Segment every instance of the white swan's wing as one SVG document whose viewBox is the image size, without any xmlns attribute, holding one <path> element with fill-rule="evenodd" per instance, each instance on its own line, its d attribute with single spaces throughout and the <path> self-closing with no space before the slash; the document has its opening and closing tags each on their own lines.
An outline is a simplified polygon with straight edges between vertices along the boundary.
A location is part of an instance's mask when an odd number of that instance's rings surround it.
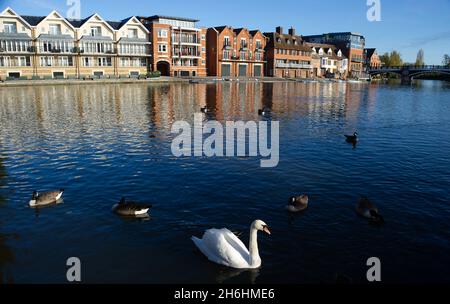
<svg viewBox="0 0 450 304">
<path fill-rule="evenodd" d="M 226 266 L 240 269 L 249 267 L 249 253 L 245 246 L 233 233 L 226 229 L 212 229 L 206 231 L 202 239 L 193 238 L 194 242 L 203 254 L 211 261 Z"/>
</svg>

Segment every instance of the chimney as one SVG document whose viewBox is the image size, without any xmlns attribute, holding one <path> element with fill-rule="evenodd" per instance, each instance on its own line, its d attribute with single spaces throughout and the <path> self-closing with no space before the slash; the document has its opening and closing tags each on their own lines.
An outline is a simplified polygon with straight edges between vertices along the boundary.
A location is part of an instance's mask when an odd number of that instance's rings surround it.
<svg viewBox="0 0 450 304">
<path fill-rule="evenodd" d="M 296 31 L 294 27 L 291 27 L 289 30 L 289 35 L 294 36 L 296 35 Z"/>
<path fill-rule="evenodd" d="M 283 27 L 279 26 L 276 28 L 276 32 L 281 35 L 283 34 Z"/>
</svg>

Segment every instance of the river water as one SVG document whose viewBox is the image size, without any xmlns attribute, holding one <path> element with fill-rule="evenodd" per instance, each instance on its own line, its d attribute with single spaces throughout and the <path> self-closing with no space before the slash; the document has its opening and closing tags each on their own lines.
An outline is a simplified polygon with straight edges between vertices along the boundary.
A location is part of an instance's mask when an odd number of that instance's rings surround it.
<svg viewBox="0 0 450 304">
<path fill-rule="evenodd" d="M 337 275 L 344 275 L 356 282 L 366 282 L 367 258 L 378 257 L 382 262 L 382 281 L 393 283 L 450 282 L 450 134 L 450 83 L 426 81 L 409 86 L 368 84 L 266 83 L 82 85 L 0 88 L 0 281 L 19 283 L 66 283 L 66 259 L 77 256 L 82 262 L 82 281 L 88 283 L 333 283 Z M 206 105 L 211 111 L 204 120 L 231 121 L 280 121 L 280 161 L 276 168 L 261 168 L 259 157 L 174 157 L 170 146 L 176 134 L 171 134 L 172 123 L 182 120 L 192 122 L 194 114 Z M 254 219 L 262 219 L 271 227 L 272 236 L 259 235 L 259 245 L 263 266 L 257 271 L 236 271 L 212 264 L 196 248 L 189 238 L 213 227 L 241 231 L 244 243 L 248 244 L 249 226 Z M 150 218 L 145 220 L 122 219 L 112 214 L 111 207 L 122 197 L 154 203 Z M 64 203 L 39 210 L 28 208 L 33 190 L 65 188 Z M 385 225 L 372 225 L 355 214 L 354 206 L 362 194 L 377 204 L 386 221 Z M 285 207 L 291 194 L 310 194 L 310 207 L 304 214 L 293 215 L 286 213 Z M 346 143 L 343 134 L 360 133 L 360 142 L 356 148 Z M 258 117 L 258 110 L 265 106 L 272 110 L 267 117 Z"/>
</svg>

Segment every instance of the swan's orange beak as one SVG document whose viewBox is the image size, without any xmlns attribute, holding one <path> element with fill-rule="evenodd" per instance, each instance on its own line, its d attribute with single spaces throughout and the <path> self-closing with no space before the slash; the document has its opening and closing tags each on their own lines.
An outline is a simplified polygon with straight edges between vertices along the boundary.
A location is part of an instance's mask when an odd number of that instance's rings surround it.
<svg viewBox="0 0 450 304">
<path fill-rule="evenodd" d="M 264 226 L 263 229 L 263 231 L 269 235 L 271 235 L 271 233 L 268 227 L 266 226 Z"/>
</svg>

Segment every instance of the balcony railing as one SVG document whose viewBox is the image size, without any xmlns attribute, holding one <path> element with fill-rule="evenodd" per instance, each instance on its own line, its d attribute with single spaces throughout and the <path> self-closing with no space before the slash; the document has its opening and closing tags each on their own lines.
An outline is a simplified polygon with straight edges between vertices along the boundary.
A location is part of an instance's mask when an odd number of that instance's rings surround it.
<svg viewBox="0 0 450 304">
<path fill-rule="evenodd" d="M 295 63 L 276 63 L 276 67 L 279 68 L 293 68 L 308 69 L 312 68 L 312 66 L 311 64 Z"/>
<path fill-rule="evenodd" d="M 364 59 L 362 58 L 358 58 L 352 57 L 351 61 L 353 62 L 362 63 L 364 62 Z"/>
</svg>

